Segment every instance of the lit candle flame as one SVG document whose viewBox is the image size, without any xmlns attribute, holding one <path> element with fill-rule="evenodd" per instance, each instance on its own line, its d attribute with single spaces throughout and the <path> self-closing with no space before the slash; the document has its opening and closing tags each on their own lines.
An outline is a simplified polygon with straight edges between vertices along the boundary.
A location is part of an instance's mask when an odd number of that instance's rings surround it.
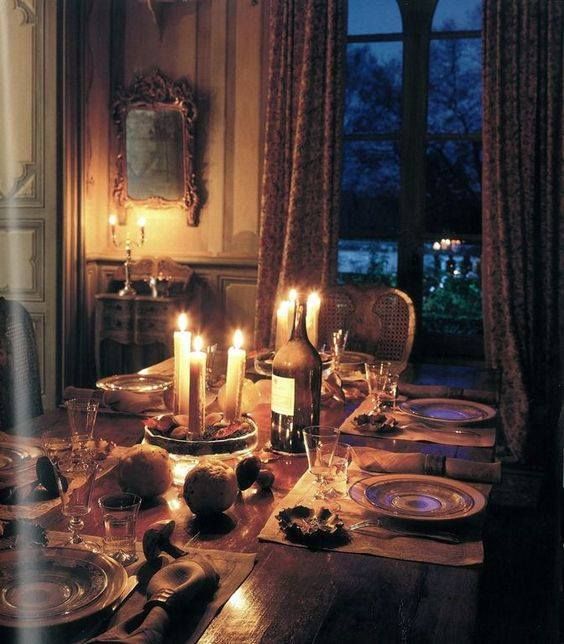
<svg viewBox="0 0 564 644">
<path fill-rule="evenodd" d="M 179 330 L 182 332 L 186 331 L 188 327 L 188 317 L 185 313 L 181 313 L 178 317 L 177 323 L 178 325 Z"/>
<path fill-rule="evenodd" d="M 309 309 L 313 306 L 317 305 L 318 307 L 320 304 L 320 297 L 318 293 L 314 291 L 309 294 L 307 304 Z"/>
<path fill-rule="evenodd" d="M 203 340 L 201 336 L 197 336 L 194 340 L 194 349 L 197 353 L 198 352 L 202 351 L 203 345 Z"/>
<path fill-rule="evenodd" d="M 243 343 L 243 335 L 242 330 L 238 329 L 234 332 L 233 341 L 233 345 L 236 349 L 240 349 Z"/>
<path fill-rule="evenodd" d="M 296 299 L 297 301 L 298 294 L 296 289 L 295 288 L 291 288 L 289 292 L 289 297 L 290 303 L 295 303 Z"/>
<path fill-rule="evenodd" d="M 137 224 L 140 228 L 144 228 L 146 224 L 146 220 L 144 217 L 140 217 L 137 222 Z"/>
<path fill-rule="evenodd" d="M 114 214 L 110 214 L 109 219 L 109 224 L 112 226 L 116 226 L 118 221 L 117 217 L 118 216 Z"/>
</svg>

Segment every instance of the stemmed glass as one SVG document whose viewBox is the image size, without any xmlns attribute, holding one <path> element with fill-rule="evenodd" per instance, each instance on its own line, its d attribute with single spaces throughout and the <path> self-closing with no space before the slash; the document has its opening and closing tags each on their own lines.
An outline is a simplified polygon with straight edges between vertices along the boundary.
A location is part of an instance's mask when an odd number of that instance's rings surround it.
<svg viewBox="0 0 564 644">
<path fill-rule="evenodd" d="M 338 374 L 342 357 L 342 356 L 346 348 L 349 331 L 341 328 L 333 331 L 331 337 L 331 350 L 333 362 L 333 371 Z"/>
<path fill-rule="evenodd" d="M 303 430 L 304 441 L 308 460 L 308 470 L 316 477 L 316 489 L 313 499 L 328 500 L 331 491 L 326 484 L 333 473 L 333 460 L 339 439 L 340 430 L 333 427 L 311 426 Z"/>
<path fill-rule="evenodd" d="M 92 439 L 99 406 L 99 401 L 94 399 L 78 399 L 70 399 L 66 402 L 72 442 L 75 449 L 86 449 L 88 441 Z"/>
<path fill-rule="evenodd" d="M 381 363 L 373 364 L 365 363 L 365 373 L 369 392 L 372 398 L 373 404 L 372 414 L 380 413 L 383 399 L 385 396 L 389 381 L 389 363 Z"/>
<path fill-rule="evenodd" d="M 69 517 L 69 529 L 71 536 L 66 545 L 78 546 L 94 551 L 100 550 L 97 544 L 85 541 L 80 534 L 84 527 L 84 522 L 82 517 L 87 515 L 91 509 L 91 502 L 97 468 L 97 462 L 85 452 L 75 451 L 62 457 L 58 462 L 57 484 L 62 505 L 62 515 Z"/>
</svg>

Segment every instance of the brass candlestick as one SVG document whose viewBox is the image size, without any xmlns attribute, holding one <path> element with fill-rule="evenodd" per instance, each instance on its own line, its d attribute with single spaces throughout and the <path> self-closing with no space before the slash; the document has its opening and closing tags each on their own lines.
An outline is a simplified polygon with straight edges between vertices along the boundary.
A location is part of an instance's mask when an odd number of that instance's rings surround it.
<svg viewBox="0 0 564 644">
<path fill-rule="evenodd" d="M 126 238 L 124 242 L 119 242 L 116 232 L 116 220 L 115 216 L 110 216 L 110 221 L 112 241 L 116 248 L 125 248 L 126 256 L 124 263 L 125 277 L 125 283 L 123 288 L 118 292 L 119 296 L 126 297 L 134 296 L 137 294 L 130 279 L 130 268 L 132 261 L 132 247 L 140 248 L 144 245 L 145 239 L 145 220 L 141 218 L 138 222 L 139 230 L 139 241 L 131 240 L 129 233 L 126 234 Z"/>
</svg>

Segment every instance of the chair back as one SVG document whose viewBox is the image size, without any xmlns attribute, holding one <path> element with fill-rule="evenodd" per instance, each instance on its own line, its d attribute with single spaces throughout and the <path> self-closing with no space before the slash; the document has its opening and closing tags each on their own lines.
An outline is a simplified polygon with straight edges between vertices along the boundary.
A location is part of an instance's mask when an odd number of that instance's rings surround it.
<svg viewBox="0 0 564 644">
<path fill-rule="evenodd" d="M 407 365 L 414 341 L 416 319 L 412 300 L 407 294 L 396 288 L 381 286 L 352 285 L 346 284 L 327 289 L 322 295 L 322 303 L 320 311 L 320 345 L 324 343 L 330 348 L 331 331 L 340 328 L 349 328 L 348 349 L 370 353 L 377 359 L 390 361 L 402 370 Z"/>
<path fill-rule="evenodd" d="M 38 355 L 33 324 L 30 314 L 20 303 L 0 297 L 0 429 L 8 431 L 17 423 L 37 416 L 43 413 Z"/>
</svg>

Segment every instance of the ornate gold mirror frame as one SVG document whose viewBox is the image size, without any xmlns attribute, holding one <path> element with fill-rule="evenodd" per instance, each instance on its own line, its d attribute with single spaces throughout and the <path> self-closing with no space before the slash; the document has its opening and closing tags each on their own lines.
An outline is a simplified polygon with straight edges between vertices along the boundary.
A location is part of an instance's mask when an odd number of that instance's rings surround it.
<svg viewBox="0 0 564 644">
<path fill-rule="evenodd" d="M 113 184 L 113 197 L 119 212 L 124 213 L 127 209 L 135 206 L 156 207 L 179 207 L 186 210 L 188 226 L 197 226 L 199 222 L 199 200 L 194 169 L 194 127 L 197 111 L 191 88 L 185 78 L 173 81 L 157 69 L 147 75 L 136 75 L 129 88 L 118 88 L 112 110 L 112 116 L 116 127 L 117 147 L 116 172 Z"/>
</svg>

